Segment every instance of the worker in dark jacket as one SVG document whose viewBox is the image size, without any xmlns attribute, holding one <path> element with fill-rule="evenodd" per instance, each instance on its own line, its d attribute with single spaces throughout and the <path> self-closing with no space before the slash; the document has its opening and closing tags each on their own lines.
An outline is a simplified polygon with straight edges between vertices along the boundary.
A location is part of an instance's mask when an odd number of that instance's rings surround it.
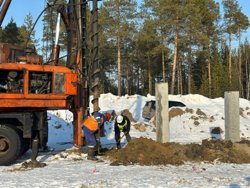
<svg viewBox="0 0 250 188">
<path fill-rule="evenodd" d="M 129 133 L 130 131 L 130 121 L 127 116 L 123 115 L 118 115 L 115 119 L 114 125 L 115 133 L 115 137 L 117 148 L 118 149 L 122 148 L 121 147 L 120 141 L 121 139 L 120 133 L 123 132 L 126 137 L 128 143 L 131 139 L 131 137 Z"/>
<path fill-rule="evenodd" d="M 95 112 L 91 115 L 93 116 L 89 116 L 83 123 L 83 126 L 82 126 L 84 133 L 86 141 L 86 144 L 88 148 L 88 155 L 87 159 L 92 160 L 97 160 L 96 156 L 100 147 L 100 130 L 104 124 L 104 121 L 103 114 L 99 112 Z"/>
</svg>

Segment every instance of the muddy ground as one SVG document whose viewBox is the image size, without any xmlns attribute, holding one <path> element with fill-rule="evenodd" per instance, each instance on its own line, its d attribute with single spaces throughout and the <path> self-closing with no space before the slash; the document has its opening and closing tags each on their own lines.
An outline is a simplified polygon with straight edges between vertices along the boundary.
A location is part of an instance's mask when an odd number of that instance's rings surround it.
<svg viewBox="0 0 250 188">
<path fill-rule="evenodd" d="M 111 161 L 111 165 L 131 165 L 135 164 L 144 165 L 164 165 L 168 164 L 175 165 L 180 165 L 187 161 L 192 162 L 211 162 L 213 163 L 219 161 L 225 163 L 234 163 L 239 164 L 246 163 L 250 163 L 250 141 L 242 141 L 238 143 L 232 143 L 231 141 L 219 140 L 203 140 L 201 144 L 187 144 L 185 145 L 177 143 L 159 143 L 151 139 L 143 138 L 136 138 L 127 144 L 123 149 L 117 150 L 115 149 L 105 152 L 105 157 Z"/>
<path fill-rule="evenodd" d="M 117 150 L 115 149 L 105 152 L 105 157 L 111 160 L 111 165 L 131 165 L 135 164 L 144 165 L 164 165 L 168 164 L 175 165 L 180 165 L 185 163 L 183 162 L 208 162 L 215 163 L 217 162 L 242 164 L 245 163 L 250 163 L 250 140 L 245 140 L 238 143 L 232 143 L 231 141 L 219 140 L 203 140 L 201 144 L 190 144 L 168 143 L 162 144 L 150 139 L 144 138 L 138 138 L 130 141 L 123 149 Z M 185 113 L 197 114 L 197 118 L 206 118 L 212 121 L 214 117 L 209 117 L 203 112 L 199 109 L 195 112 L 191 109 L 187 108 L 184 110 L 177 108 L 171 108 L 169 115 L 170 119 L 176 116 L 180 116 Z M 216 134 L 221 134 L 222 132 L 221 128 L 217 127 L 210 132 Z M 143 126 L 139 124 L 135 124 L 134 127 L 140 131 L 145 131 Z"/>
</svg>

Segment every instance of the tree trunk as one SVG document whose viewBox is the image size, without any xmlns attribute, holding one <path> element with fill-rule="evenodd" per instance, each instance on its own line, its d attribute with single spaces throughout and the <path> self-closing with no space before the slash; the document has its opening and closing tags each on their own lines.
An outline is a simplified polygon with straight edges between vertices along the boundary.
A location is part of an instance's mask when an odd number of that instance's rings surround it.
<svg viewBox="0 0 250 188">
<path fill-rule="evenodd" d="M 211 61 L 210 56 L 209 54 L 208 61 L 208 75 L 209 89 L 209 96 L 211 99 L 212 95 L 212 86 L 211 71 Z M 210 55 L 210 52 L 209 53 Z"/>
<path fill-rule="evenodd" d="M 229 35 L 229 51 L 228 64 L 228 68 L 229 74 L 228 72 L 229 76 L 229 88 L 231 88 L 232 78 L 232 72 L 231 68 L 232 70 L 231 66 L 232 68 L 231 55 L 231 38 L 232 34 L 230 32 Z"/>
<path fill-rule="evenodd" d="M 153 94 L 152 91 L 152 73 L 150 65 L 150 59 L 148 56 L 148 82 L 149 86 L 148 84 L 149 90 L 149 94 L 152 95 Z"/>
<path fill-rule="evenodd" d="M 241 66 L 242 66 L 241 58 L 242 60 L 241 55 L 241 34 L 240 29 L 238 29 L 239 39 L 238 55 L 238 59 L 239 73 L 239 83 L 240 97 L 244 98 L 244 91 L 242 81 L 242 70 Z"/>
<path fill-rule="evenodd" d="M 121 96 L 121 61 L 120 46 L 120 37 L 118 37 L 117 42 L 117 55 L 118 69 L 118 96 Z"/>
<path fill-rule="evenodd" d="M 137 84 L 136 93 L 139 93 L 140 92 L 139 87 L 140 89 L 140 81 L 141 79 L 140 78 L 141 74 L 140 67 L 137 67 L 137 71 L 136 71 L 138 76 L 137 77 Z"/>
<path fill-rule="evenodd" d="M 177 70 L 178 74 L 178 94 L 183 94 L 182 81 L 182 72 L 181 68 L 182 64 L 182 59 L 178 59 L 178 72 Z"/>
<path fill-rule="evenodd" d="M 130 94 L 129 89 L 130 84 L 129 83 L 129 69 L 128 60 L 126 63 L 126 93 L 129 95 Z"/>
<path fill-rule="evenodd" d="M 192 65 L 191 60 L 192 62 L 191 53 L 191 44 L 189 44 L 188 51 L 188 94 L 192 93 L 191 92 L 192 77 L 192 72 L 191 69 L 192 71 L 191 67 Z"/>
<path fill-rule="evenodd" d="M 178 32 L 176 32 L 175 40 L 174 55 L 174 59 L 172 71 L 172 75 L 171 88 L 171 92 L 172 96 L 174 94 L 175 82 L 176 69 L 177 59 L 178 42 Z"/>
<path fill-rule="evenodd" d="M 247 77 L 246 82 L 247 89 L 246 94 L 246 98 L 248 101 L 250 97 L 249 93 L 250 95 L 250 74 L 248 62 L 248 57 L 247 52 L 245 52 L 246 56 L 246 64 L 245 62 L 246 66 L 245 64 L 246 68 L 245 66 L 246 72 L 246 79 Z"/>
<path fill-rule="evenodd" d="M 176 70 L 177 74 L 177 94 L 180 94 L 180 89 L 181 91 L 180 84 L 180 64 L 181 58 L 179 55 L 177 62 L 177 72 Z"/>
<path fill-rule="evenodd" d="M 179 80 L 180 76 L 180 67 L 179 69 L 180 63 L 180 59 L 178 59 L 177 68 L 177 94 L 181 93 L 180 92 L 180 78 Z"/>
<path fill-rule="evenodd" d="M 166 74 L 165 61 L 164 51 L 164 47 L 162 47 L 162 72 L 163 82 L 166 82 Z"/>
</svg>

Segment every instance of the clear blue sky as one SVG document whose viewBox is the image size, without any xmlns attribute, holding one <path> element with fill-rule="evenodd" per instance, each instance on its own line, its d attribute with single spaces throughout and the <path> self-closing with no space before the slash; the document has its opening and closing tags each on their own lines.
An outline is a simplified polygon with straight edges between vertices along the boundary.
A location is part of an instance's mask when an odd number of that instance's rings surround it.
<svg viewBox="0 0 250 188">
<path fill-rule="evenodd" d="M 24 21 L 25 16 L 30 12 L 33 16 L 34 21 L 35 20 L 44 8 L 44 0 L 12 0 L 12 2 L 7 13 L 2 26 L 5 26 L 10 20 L 12 16 L 18 26 L 22 25 Z M 250 0 L 238 0 L 239 5 L 243 8 L 242 9 L 243 13 L 247 15 L 250 21 Z M 42 23 L 41 18 L 38 24 L 35 28 L 36 32 L 36 36 L 37 38 L 41 38 L 42 34 Z M 247 30 L 249 31 L 243 35 L 242 40 L 244 40 L 244 37 L 250 37 L 250 29 Z M 221 2 L 221 0 L 216 0 L 217 2 Z M 140 1 L 142 0 L 137 0 Z"/>
<path fill-rule="evenodd" d="M 34 18 L 37 17 L 44 8 L 44 0 L 12 0 L 4 21 L 3 25 L 4 25 L 9 22 L 11 17 L 15 20 L 18 26 L 22 25 L 23 23 L 24 17 L 30 12 L 33 16 Z"/>
<path fill-rule="evenodd" d="M 35 21 L 44 8 L 44 0 L 12 0 L 12 1 L 9 8 L 7 13 L 6 14 L 2 27 L 9 23 L 10 19 L 13 18 L 17 25 L 17 26 L 21 26 L 24 22 L 24 18 L 30 13 L 32 14 L 33 18 L 34 22 Z M 35 28 L 36 34 L 36 38 L 41 38 L 42 36 L 42 30 L 43 26 L 42 21 L 42 16 Z"/>
</svg>

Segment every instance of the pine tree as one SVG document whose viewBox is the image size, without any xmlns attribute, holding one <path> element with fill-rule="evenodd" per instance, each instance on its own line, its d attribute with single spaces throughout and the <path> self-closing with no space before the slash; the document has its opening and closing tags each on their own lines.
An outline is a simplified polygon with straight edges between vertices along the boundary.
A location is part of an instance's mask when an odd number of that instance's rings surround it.
<svg viewBox="0 0 250 188">
<path fill-rule="evenodd" d="M 243 83 L 245 86 L 245 91 L 244 89 L 245 93 L 244 93 L 245 98 L 249 100 L 250 98 L 250 60 L 249 62 L 250 58 L 250 45 L 247 39 L 244 42 L 243 46 L 242 44 L 242 61 L 244 65 L 243 74 L 244 72 L 243 77 Z"/>
<path fill-rule="evenodd" d="M 196 71 L 201 75 L 199 76 L 205 79 L 205 77 L 208 81 L 208 86 L 207 84 L 208 90 L 208 96 L 212 98 L 212 84 L 213 80 L 212 79 L 212 64 L 213 58 L 217 59 L 216 62 L 218 62 L 218 58 L 212 56 L 212 51 L 214 51 L 210 48 L 214 48 L 215 51 L 217 51 L 217 47 L 216 46 L 220 40 L 220 36 L 219 35 L 220 32 L 218 23 L 219 21 L 219 4 L 214 2 L 214 0 L 201 0 L 197 2 L 200 8 L 200 17 L 201 19 L 199 33 L 197 36 L 198 42 L 202 48 L 203 53 L 202 53 L 204 57 L 203 58 L 201 64 L 202 67 L 206 67 L 207 69 L 204 73 L 203 75 L 201 71 Z"/>
<path fill-rule="evenodd" d="M 2 42 L 12 44 L 16 44 L 16 45 L 20 44 L 18 29 L 17 25 L 16 24 L 13 19 L 12 17 L 10 21 L 3 30 L 2 35 Z"/>
<path fill-rule="evenodd" d="M 241 44 L 241 32 L 247 30 L 249 26 L 249 22 L 248 17 L 241 12 L 241 9 L 239 9 L 235 16 L 235 22 L 238 27 L 238 44 L 239 44 L 238 49 L 238 59 L 239 79 L 240 95 L 242 97 L 244 97 L 244 90 L 242 82 L 245 79 L 242 79 L 242 67 Z"/>
<path fill-rule="evenodd" d="M 104 31 L 107 36 L 108 40 L 112 41 L 115 45 L 117 49 L 117 54 L 118 76 L 118 94 L 120 97 L 121 93 L 121 81 L 122 71 L 121 73 L 122 68 L 121 53 L 121 49 L 125 48 L 127 46 L 124 46 L 125 38 L 131 36 L 131 31 L 133 31 L 135 27 L 134 26 L 134 20 L 133 20 L 136 16 L 136 1 L 132 0 L 108 0 L 104 2 L 103 1 L 103 5 L 102 9 L 106 9 L 104 14 L 105 18 L 103 18 L 103 23 L 102 21 Z"/>
<path fill-rule="evenodd" d="M 24 24 L 19 28 L 19 39 L 21 43 L 22 46 L 33 47 L 38 47 L 39 43 L 39 40 L 35 38 L 35 30 L 32 31 L 33 25 L 34 25 L 33 18 L 30 12 L 25 18 L 24 20 Z"/>
<path fill-rule="evenodd" d="M 232 48 L 231 50 L 232 35 L 235 35 L 237 32 L 238 27 L 236 22 L 235 21 L 236 14 L 239 12 L 239 6 L 237 1 L 235 0 L 223 0 L 224 12 L 224 17 L 225 29 L 226 33 L 228 33 L 229 50 L 228 55 L 228 70 L 229 84 L 231 87 L 232 81 Z"/>
<path fill-rule="evenodd" d="M 156 62 L 157 57 L 159 57 L 161 52 L 158 47 L 160 43 L 159 39 L 157 35 L 157 29 L 151 25 L 155 25 L 154 24 L 153 20 L 146 20 L 143 25 L 142 29 L 140 31 L 137 36 L 137 41 L 139 50 L 144 60 L 145 69 L 147 73 L 148 83 L 148 93 L 152 95 L 153 93 L 153 81 L 155 77 L 155 73 L 158 69 L 159 71 L 160 64 Z"/>
<path fill-rule="evenodd" d="M 168 57 L 169 48 L 167 48 L 169 37 L 170 39 L 169 35 L 170 31 L 167 29 L 166 24 L 166 14 L 163 13 L 161 9 L 162 9 L 162 5 L 160 4 L 163 2 L 152 0 L 145 0 L 144 3 L 141 8 L 142 9 L 141 13 L 142 17 L 143 20 L 147 20 L 151 19 L 154 23 L 152 24 L 152 28 L 155 28 L 157 31 L 157 35 L 159 39 L 160 43 L 158 47 L 158 48 L 161 53 L 161 64 L 162 68 L 161 73 L 162 76 L 161 81 L 166 82 L 168 77 L 169 77 L 167 74 L 167 66 L 166 64 Z"/>
</svg>

